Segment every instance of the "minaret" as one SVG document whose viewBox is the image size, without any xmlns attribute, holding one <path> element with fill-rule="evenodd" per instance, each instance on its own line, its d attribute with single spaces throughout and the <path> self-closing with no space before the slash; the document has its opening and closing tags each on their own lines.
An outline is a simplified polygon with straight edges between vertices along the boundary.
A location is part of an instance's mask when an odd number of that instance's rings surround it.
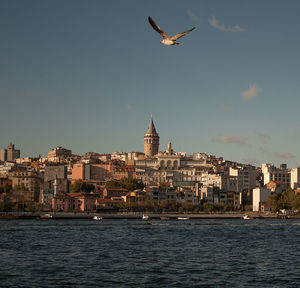
<svg viewBox="0 0 300 288">
<path fill-rule="evenodd" d="M 58 188 L 59 184 L 58 183 L 57 174 L 56 177 L 55 177 L 53 185 L 54 189 L 54 196 L 57 196 L 58 192 Z"/>
<path fill-rule="evenodd" d="M 172 145 L 170 141 L 169 140 L 168 145 L 166 152 L 167 155 L 172 155 L 173 153 Z"/>
<path fill-rule="evenodd" d="M 159 136 L 157 132 L 156 131 L 152 118 L 152 114 L 151 113 L 151 117 L 147 132 L 146 133 L 144 136 L 144 151 L 145 155 L 149 157 L 157 155 L 159 151 Z"/>
</svg>

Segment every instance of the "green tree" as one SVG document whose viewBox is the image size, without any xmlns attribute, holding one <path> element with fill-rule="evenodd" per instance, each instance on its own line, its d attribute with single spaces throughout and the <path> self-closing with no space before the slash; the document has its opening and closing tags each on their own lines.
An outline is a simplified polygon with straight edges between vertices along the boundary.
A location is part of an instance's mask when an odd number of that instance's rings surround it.
<svg viewBox="0 0 300 288">
<path fill-rule="evenodd" d="M 299 213 L 300 209 L 300 195 L 297 195 L 293 201 L 292 203 L 292 207 L 294 210 L 298 210 Z"/>
<path fill-rule="evenodd" d="M 141 189 L 141 191 L 144 187 L 144 185 L 143 183 L 138 181 L 137 179 L 129 178 L 124 177 L 119 180 L 112 179 L 107 181 L 105 185 L 106 188 L 124 188 L 130 191 L 133 191 L 137 189 Z"/>
<path fill-rule="evenodd" d="M 83 180 L 78 180 L 76 181 L 70 185 L 70 192 L 84 192 L 89 193 L 95 190 L 95 186 L 92 184 L 87 183 L 82 181 Z"/>
<path fill-rule="evenodd" d="M 282 193 L 280 197 L 278 202 L 280 209 L 290 209 L 292 208 L 292 204 L 295 199 L 295 194 L 293 189 L 292 188 L 288 188 L 287 190 Z"/>
<path fill-rule="evenodd" d="M 105 187 L 108 188 L 115 188 L 119 187 L 120 188 L 122 187 L 119 181 L 114 179 L 113 179 L 106 181 Z"/>
<path fill-rule="evenodd" d="M 213 204 L 209 203 L 210 202 L 205 202 L 203 205 L 203 210 L 206 212 L 212 212 L 213 210 Z"/>
<path fill-rule="evenodd" d="M 275 194 L 277 193 L 273 193 L 269 196 L 268 196 L 267 200 L 267 204 L 270 206 L 272 211 L 274 211 L 274 212 L 279 210 L 278 201 L 279 195 Z"/>
</svg>

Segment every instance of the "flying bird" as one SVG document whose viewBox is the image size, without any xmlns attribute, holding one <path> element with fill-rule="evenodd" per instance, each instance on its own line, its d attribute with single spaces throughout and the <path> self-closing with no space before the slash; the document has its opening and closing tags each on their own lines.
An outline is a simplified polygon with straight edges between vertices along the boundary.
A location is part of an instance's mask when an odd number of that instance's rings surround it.
<svg viewBox="0 0 300 288">
<path fill-rule="evenodd" d="M 175 35 L 171 37 L 158 26 L 150 16 L 149 15 L 148 20 L 153 29 L 157 31 L 163 38 L 163 40 L 159 42 L 161 43 L 168 46 L 173 45 L 179 45 L 180 43 L 181 42 L 176 42 L 176 40 L 184 36 L 189 33 L 195 29 L 195 27 L 191 28 L 191 29 L 181 33 Z"/>
</svg>

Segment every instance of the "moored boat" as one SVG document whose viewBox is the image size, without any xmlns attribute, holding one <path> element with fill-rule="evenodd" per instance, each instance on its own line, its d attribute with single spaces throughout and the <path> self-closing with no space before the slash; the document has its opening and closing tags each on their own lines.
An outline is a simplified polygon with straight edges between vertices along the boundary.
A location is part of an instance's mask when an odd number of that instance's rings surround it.
<svg viewBox="0 0 300 288">
<path fill-rule="evenodd" d="M 248 215 L 247 214 L 243 216 L 244 221 L 245 220 L 248 220 L 253 219 Z"/>
<path fill-rule="evenodd" d="M 178 220 L 189 220 L 189 218 L 187 217 L 177 217 Z"/>
<path fill-rule="evenodd" d="M 149 218 L 149 216 L 144 214 L 143 213 L 142 220 L 148 220 Z"/>
<path fill-rule="evenodd" d="M 97 220 L 98 221 L 102 220 L 102 216 L 93 216 L 93 220 Z"/>
</svg>

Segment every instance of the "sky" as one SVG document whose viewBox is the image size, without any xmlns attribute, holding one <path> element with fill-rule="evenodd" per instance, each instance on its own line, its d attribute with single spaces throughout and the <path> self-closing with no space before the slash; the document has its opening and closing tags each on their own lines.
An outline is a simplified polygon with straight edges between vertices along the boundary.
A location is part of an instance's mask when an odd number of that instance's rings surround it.
<svg viewBox="0 0 300 288">
<path fill-rule="evenodd" d="M 43 155 L 56 146 L 62 146 L 80 155 L 90 151 L 101 153 L 143 151 L 143 137 L 147 129 L 151 113 L 160 139 L 160 150 L 166 150 L 168 141 L 172 142 L 173 150 L 188 153 L 202 152 L 229 160 L 258 165 L 265 163 L 287 163 L 290 168 L 300 166 L 299 142 L 300 104 L 300 0 L 226 0 L 187 1 L 171 0 L 160 1 L 122 0 L 99 1 L 57 0 L 0 0 L 0 149 L 6 148 L 11 141 L 21 151 L 21 157 Z M 161 37 L 148 23 L 148 16 L 152 17 L 162 29 L 171 35 L 196 27 L 194 31 L 179 40 L 182 44 L 175 46 L 165 46 L 160 43 Z"/>
</svg>

